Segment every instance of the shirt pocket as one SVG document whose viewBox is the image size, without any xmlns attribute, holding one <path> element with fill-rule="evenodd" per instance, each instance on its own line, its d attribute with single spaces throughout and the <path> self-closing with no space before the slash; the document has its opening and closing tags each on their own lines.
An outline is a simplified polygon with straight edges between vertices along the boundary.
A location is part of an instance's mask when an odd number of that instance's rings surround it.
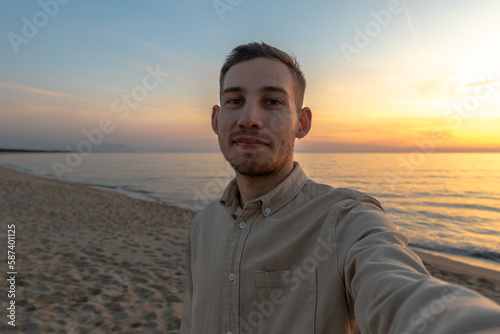
<svg viewBox="0 0 500 334">
<path fill-rule="evenodd" d="M 257 299 L 256 309 L 253 314 L 256 321 L 255 325 L 260 324 L 258 333 L 263 334 L 277 333 L 298 334 L 315 334 L 316 305 L 317 291 L 316 267 L 300 268 L 298 272 L 291 270 L 267 271 L 256 271 L 256 277 Z"/>
</svg>

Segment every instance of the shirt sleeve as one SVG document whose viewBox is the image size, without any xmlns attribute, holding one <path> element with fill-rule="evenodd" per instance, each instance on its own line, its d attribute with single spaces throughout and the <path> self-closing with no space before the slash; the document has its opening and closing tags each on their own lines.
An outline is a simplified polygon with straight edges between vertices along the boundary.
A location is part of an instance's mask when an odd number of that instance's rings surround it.
<svg viewBox="0 0 500 334">
<path fill-rule="evenodd" d="M 353 310 L 361 333 L 392 333 L 396 334 L 423 333 L 447 334 L 486 333 L 500 329 L 500 307 L 492 301 L 468 289 L 432 278 L 426 270 L 419 257 L 406 247 L 408 242 L 406 237 L 397 231 L 396 227 L 389 221 L 380 204 L 373 198 L 365 195 L 357 200 L 348 201 L 338 210 L 335 230 L 339 274 L 344 282 L 348 306 Z"/>
<path fill-rule="evenodd" d="M 191 258 L 191 229 L 189 231 L 186 242 L 185 271 L 186 269 L 185 285 L 184 298 L 182 316 L 180 330 L 180 334 L 191 334 L 192 318 L 192 312 L 191 312 L 193 284 L 192 281 Z"/>
</svg>

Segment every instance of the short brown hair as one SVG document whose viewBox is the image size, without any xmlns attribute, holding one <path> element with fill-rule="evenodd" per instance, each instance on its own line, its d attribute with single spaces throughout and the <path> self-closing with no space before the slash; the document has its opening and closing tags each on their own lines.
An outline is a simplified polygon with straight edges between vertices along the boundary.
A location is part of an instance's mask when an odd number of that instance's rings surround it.
<svg viewBox="0 0 500 334">
<path fill-rule="evenodd" d="M 298 109 L 302 109 L 306 86 L 306 81 L 296 57 L 280 50 L 263 42 L 259 43 L 255 42 L 251 42 L 251 43 L 240 45 L 234 48 L 226 58 L 220 72 L 219 82 L 220 96 L 221 96 L 223 88 L 223 82 L 226 74 L 231 67 L 238 63 L 260 57 L 275 59 L 286 65 L 290 70 L 294 79 L 295 93 L 295 101 Z"/>
</svg>

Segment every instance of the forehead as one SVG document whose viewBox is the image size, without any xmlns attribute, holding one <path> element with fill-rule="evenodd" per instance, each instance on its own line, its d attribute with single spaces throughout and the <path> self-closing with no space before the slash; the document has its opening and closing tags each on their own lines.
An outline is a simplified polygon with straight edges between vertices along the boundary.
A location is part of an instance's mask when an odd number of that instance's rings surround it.
<svg viewBox="0 0 500 334">
<path fill-rule="evenodd" d="M 278 60 L 261 57 L 238 63 L 231 67 L 226 74 L 223 84 L 223 89 L 230 87 L 239 87 L 249 91 L 253 90 L 257 90 L 263 87 L 270 86 L 280 87 L 286 90 L 291 97 L 293 93 L 293 79 L 292 74 L 289 68 Z"/>
</svg>

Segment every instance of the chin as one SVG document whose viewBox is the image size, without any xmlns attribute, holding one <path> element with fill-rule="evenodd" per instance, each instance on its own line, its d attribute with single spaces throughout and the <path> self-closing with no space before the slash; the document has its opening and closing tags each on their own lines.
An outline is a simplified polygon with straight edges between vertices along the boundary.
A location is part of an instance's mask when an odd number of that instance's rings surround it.
<svg viewBox="0 0 500 334">
<path fill-rule="evenodd" d="M 278 173 L 284 165 L 280 161 L 276 161 L 271 158 L 261 157 L 257 157 L 254 155 L 249 157 L 249 156 L 241 158 L 241 157 L 236 158 L 234 155 L 231 159 L 226 159 L 237 173 L 242 175 L 254 177 L 259 177 L 272 175 Z"/>
</svg>

